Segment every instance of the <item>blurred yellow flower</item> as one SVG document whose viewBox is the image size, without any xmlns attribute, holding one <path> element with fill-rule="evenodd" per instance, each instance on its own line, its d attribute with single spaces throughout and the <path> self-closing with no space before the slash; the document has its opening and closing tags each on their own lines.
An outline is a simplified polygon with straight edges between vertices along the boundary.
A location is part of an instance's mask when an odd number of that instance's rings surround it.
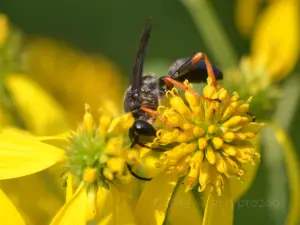
<svg viewBox="0 0 300 225">
<path fill-rule="evenodd" d="M 82 52 L 75 49 L 62 42 L 55 41 L 47 39 L 40 38 L 30 40 L 25 46 L 23 63 L 22 68 L 27 75 L 30 76 L 60 103 L 68 113 L 68 117 L 73 124 L 81 120 L 82 112 L 82 106 L 85 102 L 89 102 L 94 113 L 97 113 L 95 109 L 99 107 L 115 116 L 122 110 L 122 106 L 123 94 L 125 90 L 125 80 L 118 68 L 111 60 L 101 55 L 93 55 Z"/>
<path fill-rule="evenodd" d="M 39 135 L 45 135 L 54 134 L 68 130 L 68 121 L 63 109 L 49 94 L 42 89 L 31 79 L 22 73 L 14 73 L 18 67 L 16 62 L 19 58 L 19 51 L 21 40 L 20 32 L 13 28 L 9 27 L 7 22 L 7 38 L 3 51 L 1 51 L 0 59 L 1 80 L 1 94 L 0 98 L 1 124 L 0 129 L 2 130 L 9 126 L 13 126 L 28 129 L 34 134 Z M 27 224 L 46 224 L 50 220 L 50 215 L 58 209 L 62 203 L 62 189 L 59 182 L 51 174 L 56 168 L 17 179 L 8 179 L 0 181 L 0 185 L 3 191 L 12 201 Z"/>
<path fill-rule="evenodd" d="M 69 121 L 77 121 L 82 111 L 82 103 L 89 99 L 92 104 L 101 106 L 108 112 L 115 114 L 120 107 L 113 101 L 107 101 L 107 97 L 122 102 L 122 82 L 113 75 L 120 74 L 111 61 L 102 57 L 94 57 L 75 51 L 69 47 L 45 40 L 32 41 L 24 43 L 20 31 L 8 26 L 8 18 L 1 14 L 0 25 L 0 35 L 5 44 L 5 51 L 1 53 L 1 72 L 5 71 L 3 78 L 3 84 L 8 92 L 1 93 L 1 130 L 7 125 L 18 126 L 29 130 L 36 135 L 51 135 L 69 130 Z M 27 223 L 44 224 L 48 223 L 49 216 L 56 211 L 61 203 L 63 190 L 59 179 L 53 175 L 58 173 L 61 167 L 57 165 L 37 174 L 16 179 L 1 181 L 1 185 L 6 194 L 10 197 Z M 34 199 L 31 199 L 33 194 L 26 194 L 29 185 L 35 194 Z M 106 83 L 114 83 L 114 88 L 102 89 L 108 87 Z M 75 61 L 76 70 L 70 70 L 70 65 Z M 86 85 L 82 85 L 82 76 L 87 81 Z M 30 77 L 29 72 L 33 72 L 35 80 Z M 24 63 L 24 68 L 20 68 L 20 62 Z M 56 53 L 65 60 L 58 59 Z M 28 73 L 15 73 L 16 70 Z M 16 189 L 17 184 L 22 191 Z M 23 55 L 24 45 L 26 50 Z M 41 88 L 45 84 L 45 89 Z"/>
<path fill-rule="evenodd" d="M 8 36 L 9 29 L 8 28 L 8 20 L 6 15 L 0 13 L 0 49 L 3 46 L 6 41 L 6 40 Z"/>
<path fill-rule="evenodd" d="M 26 129 L 30 130 L 33 134 L 38 135 L 49 135 L 56 134 L 62 132 L 66 132 L 69 127 L 67 117 L 65 112 L 61 105 L 60 105 L 46 92 L 35 82 L 28 77 L 23 74 L 7 74 L 5 81 L 5 85 L 9 91 L 10 97 L 12 102 L 16 108 L 16 112 L 24 124 Z"/>
<path fill-rule="evenodd" d="M 298 61 L 300 50 L 300 22 L 299 18 L 300 14 L 300 5 L 298 0 L 278 0 L 276 1 L 272 1 L 260 15 L 257 20 L 253 33 L 251 47 L 251 65 L 252 71 L 257 74 L 265 74 L 262 78 L 264 86 L 268 85 L 273 82 L 279 81 L 289 74 L 293 69 Z M 238 15 L 237 22 L 238 20 L 242 30 L 247 30 L 248 22 L 252 24 L 255 16 L 251 14 L 251 10 L 257 11 L 256 6 L 257 7 L 258 1 L 252 0 L 250 6 L 247 1 L 240 0 L 238 4 L 240 5 L 237 9 Z M 248 18 L 250 20 L 246 22 Z"/>
<path fill-rule="evenodd" d="M 269 73 L 270 80 L 274 82 L 282 79 L 292 71 L 298 60 L 300 43 L 300 22 L 299 18 L 300 14 L 299 5 L 299 1 L 288 0 L 286 1 L 277 1 L 269 6 L 259 20 L 257 27 L 253 35 L 252 46 L 252 54 L 254 67 L 264 69 Z"/>
</svg>

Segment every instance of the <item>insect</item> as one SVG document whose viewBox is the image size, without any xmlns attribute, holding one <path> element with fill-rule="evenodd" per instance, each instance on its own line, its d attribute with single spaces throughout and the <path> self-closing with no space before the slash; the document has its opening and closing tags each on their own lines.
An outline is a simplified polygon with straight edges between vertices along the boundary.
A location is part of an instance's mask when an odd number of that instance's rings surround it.
<svg viewBox="0 0 300 225">
<path fill-rule="evenodd" d="M 223 78 L 223 73 L 217 68 L 211 65 L 205 54 L 200 52 L 189 58 L 182 58 L 175 61 L 170 67 L 167 75 L 159 78 L 154 74 L 148 73 L 143 76 L 143 65 L 146 52 L 146 48 L 150 37 L 151 29 L 151 18 L 149 18 L 141 37 L 136 58 L 134 64 L 131 79 L 131 84 L 126 91 L 124 97 L 124 112 L 132 112 L 135 118 L 135 122 L 129 131 L 129 136 L 132 142 L 132 147 L 137 144 L 145 148 L 145 144 L 151 142 L 156 135 L 156 131 L 152 125 L 154 118 L 150 115 L 141 109 L 141 106 L 145 106 L 150 109 L 156 110 L 163 97 L 164 97 L 167 90 L 171 89 L 176 81 L 182 82 L 187 79 L 191 82 L 205 82 L 209 74 L 215 79 L 219 80 Z"/>
<path fill-rule="evenodd" d="M 135 119 L 133 126 L 129 129 L 129 136 L 132 142 L 131 147 L 137 144 L 143 147 L 148 147 L 144 144 L 151 142 L 156 135 L 156 130 L 152 125 L 155 119 L 148 113 L 141 109 L 142 105 L 150 109 L 156 110 L 162 99 L 165 95 L 167 90 L 170 90 L 177 81 L 182 82 L 187 79 L 191 82 L 205 82 L 208 76 L 210 76 L 215 80 L 219 80 L 223 78 L 223 73 L 217 68 L 211 65 L 206 55 L 200 52 L 196 53 L 193 57 L 178 59 L 171 65 L 167 74 L 159 78 L 154 74 L 150 73 L 143 75 L 143 66 L 148 42 L 150 37 L 151 29 L 151 18 L 149 18 L 142 34 L 133 68 L 131 79 L 131 84 L 126 91 L 124 95 L 124 112 L 132 112 Z M 138 175 L 133 171 L 130 165 L 127 165 L 129 172 L 138 179 L 148 181 L 153 178 L 145 178 Z"/>
</svg>

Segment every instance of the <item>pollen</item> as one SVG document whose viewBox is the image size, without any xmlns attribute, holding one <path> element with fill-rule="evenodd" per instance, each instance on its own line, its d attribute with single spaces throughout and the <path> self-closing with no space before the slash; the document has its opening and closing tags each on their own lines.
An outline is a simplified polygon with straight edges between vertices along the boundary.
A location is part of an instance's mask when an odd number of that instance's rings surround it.
<svg viewBox="0 0 300 225">
<path fill-rule="evenodd" d="M 84 171 L 83 176 L 83 180 L 89 183 L 90 184 L 94 183 L 96 181 L 97 177 L 97 170 L 94 168 L 86 168 Z"/>
<path fill-rule="evenodd" d="M 225 185 L 229 179 L 242 179 L 245 172 L 244 165 L 249 164 L 254 165 L 259 162 L 260 156 L 252 142 L 265 124 L 253 122 L 249 112 L 252 96 L 247 101 L 240 99 L 239 95 L 236 91 L 230 96 L 226 89 L 213 86 L 209 77 L 203 91 L 203 98 L 200 94 L 195 96 L 196 91 L 191 92 L 192 85 L 186 81 L 183 84 L 189 88 L 183 94 L 174 88 L 166 94 L 168 100 L 165 105 L 159 107 L 158 113 L 163 120 L 161 125 L 157 132 L 157 136 L 151 145 L 156 147 L 163 146 L 173 146 L 161 154 L 157 167 L 161 167 L 168 173 L 174 173 L 185 177 L 186 192 L 198 186 L 199 193 L 205 190 L 209 187 L 212 187 L 218 195 L 221 195 Z"/>
</svg>

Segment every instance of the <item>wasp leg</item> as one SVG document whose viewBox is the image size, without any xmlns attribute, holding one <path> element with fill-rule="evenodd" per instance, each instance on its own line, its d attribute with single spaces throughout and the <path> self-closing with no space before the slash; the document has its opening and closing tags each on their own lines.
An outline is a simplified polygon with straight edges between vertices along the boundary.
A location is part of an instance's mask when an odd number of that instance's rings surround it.
<svg viewBox="0 0 300 225">
<path fill-rule="evenodd" d="M 208 77 L 210 77 L 212 80 L 212 84 L 213 86 L 217 86 L 216 79 L 213 68 L 206 54 L 202 53 L 203 52 L 199 52 L 195 54 L 178 69 L 179 70 L 183 71 L 190 68 L 194 66 L 202 59 L 204 59 L 206 65 Z"/>
<path fill-rule="evenodd" d="M 175 86 L 171 83 L 170 82 L 166 82 L 164 78 L 166 77 L 164 76 L 159 78 L 159 83 L 160 87 L 166 86 L 167 89 L 170 90 Z M 165 95 L 165 92 L 164 93 Z"/>
<path fill-rule="evenodd" d="M 128 171 L 129 171 L 131 175 L 132 175 L 136 178 L 140 180 L 146 181 L 150 181 L 153 179 L 151 178 L 145 178 L 138 175 L 134 172 L 133 171 L 130 165 L 128 163 L 127 165 Z"/>
<path fill-rule="evenodd" d="M 136 145 L 141 146 L 139 147 L 147 148 L 151 149 L 152 148 L 144 144 L 139 142 L 138 138 L 137 138 L 131 143 L 130 148 L 132 148 Z"/>
<path fill-rule="evenodd" d="M 138 140 L 136 139 L 139 139 L 135 137 L 133 141 L 130 146 L 130 148 L 133 148 L 138 142 Z"/>
<path fill-rule="evenodd" d="M 217 101 L 221 103 L 223 102 L 219 99 L 211 99 L 201 95 L 192 89 L 189 88 L 183 84 L 175 80 L 168 76 L 165 76 L 164 78 L 164 82 L 165 82 L 167 86 L 167 83 L 170 83 L 184 91 L 187 91 L 196 96 L 209 101 Z"/>
</svg>

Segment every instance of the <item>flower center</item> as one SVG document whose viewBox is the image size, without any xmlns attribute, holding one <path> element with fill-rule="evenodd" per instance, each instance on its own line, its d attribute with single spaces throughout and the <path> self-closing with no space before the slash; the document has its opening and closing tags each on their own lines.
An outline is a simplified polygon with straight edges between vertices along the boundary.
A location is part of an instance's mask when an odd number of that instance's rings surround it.
<svg viewBox="0 0 300 225">
<path fill-rule="evenodd" d="M 97 185 L 109 188 L 108 187 L 109 183 L 114 182 L 121 181 L 127 178 L 128 174 L 126 165 L 127 163 L 131 164 L 135 163 L 139 155 L 136 152 L 136 150 L 131 150 L 126 148 L 125 139 L 126 135 L 123 135 L 133 123 L 133 117 L 129 114 L 113 119 L 103 115 L 100 117 L 99 126 L 96 126 L 88 105 L 86 105 L 86 112 L 85 112 L 83 124 L 79 126 L 79 127 L 76 133 L 75 131 L 69 141 L 69 144 L 67 148 L 68 160 L 67 164 L 68 172 L 74 176 L 74 183 L 76 187 L 83 181 L 91 185 Z"/>
<path fill-rule="evenodd" d="M 186 176 L 185 182 L 187 191 L 195 187 L 198 182 L 200 192 L 205 190 L 207 186 L 213 186 L 220 196 L 224 186 L 228 178 L 235 177 L 240 178 L 244 175 L 243 164 L 249 163 L 253 165 L 260 157 L 250 140 L 254 138 L 263 124 L 252 122 L 248 114 L 249 106 L 251 98 L 246 101 L 240 100 L 237 92 L 230 97 L 225 89 L 219 89 L 209 84 L 204 88 L 204 98 L 193 94 L 185 90 L 184 97 L 180 96 L 176 89 L 167 93 L 167 97 L 169 101 L 169 106 L 160 106 L 158 110 L 162 128 L 158 130 L 157 137 L 151 145 L 157 147 L 163 144 L 167 150 L 161 156 L 157 166 L 163 167 L 167 173 L 176 173 L 180 176 Z M 218 99 L 218 102 L 212 99 Z"/>
</svg>

